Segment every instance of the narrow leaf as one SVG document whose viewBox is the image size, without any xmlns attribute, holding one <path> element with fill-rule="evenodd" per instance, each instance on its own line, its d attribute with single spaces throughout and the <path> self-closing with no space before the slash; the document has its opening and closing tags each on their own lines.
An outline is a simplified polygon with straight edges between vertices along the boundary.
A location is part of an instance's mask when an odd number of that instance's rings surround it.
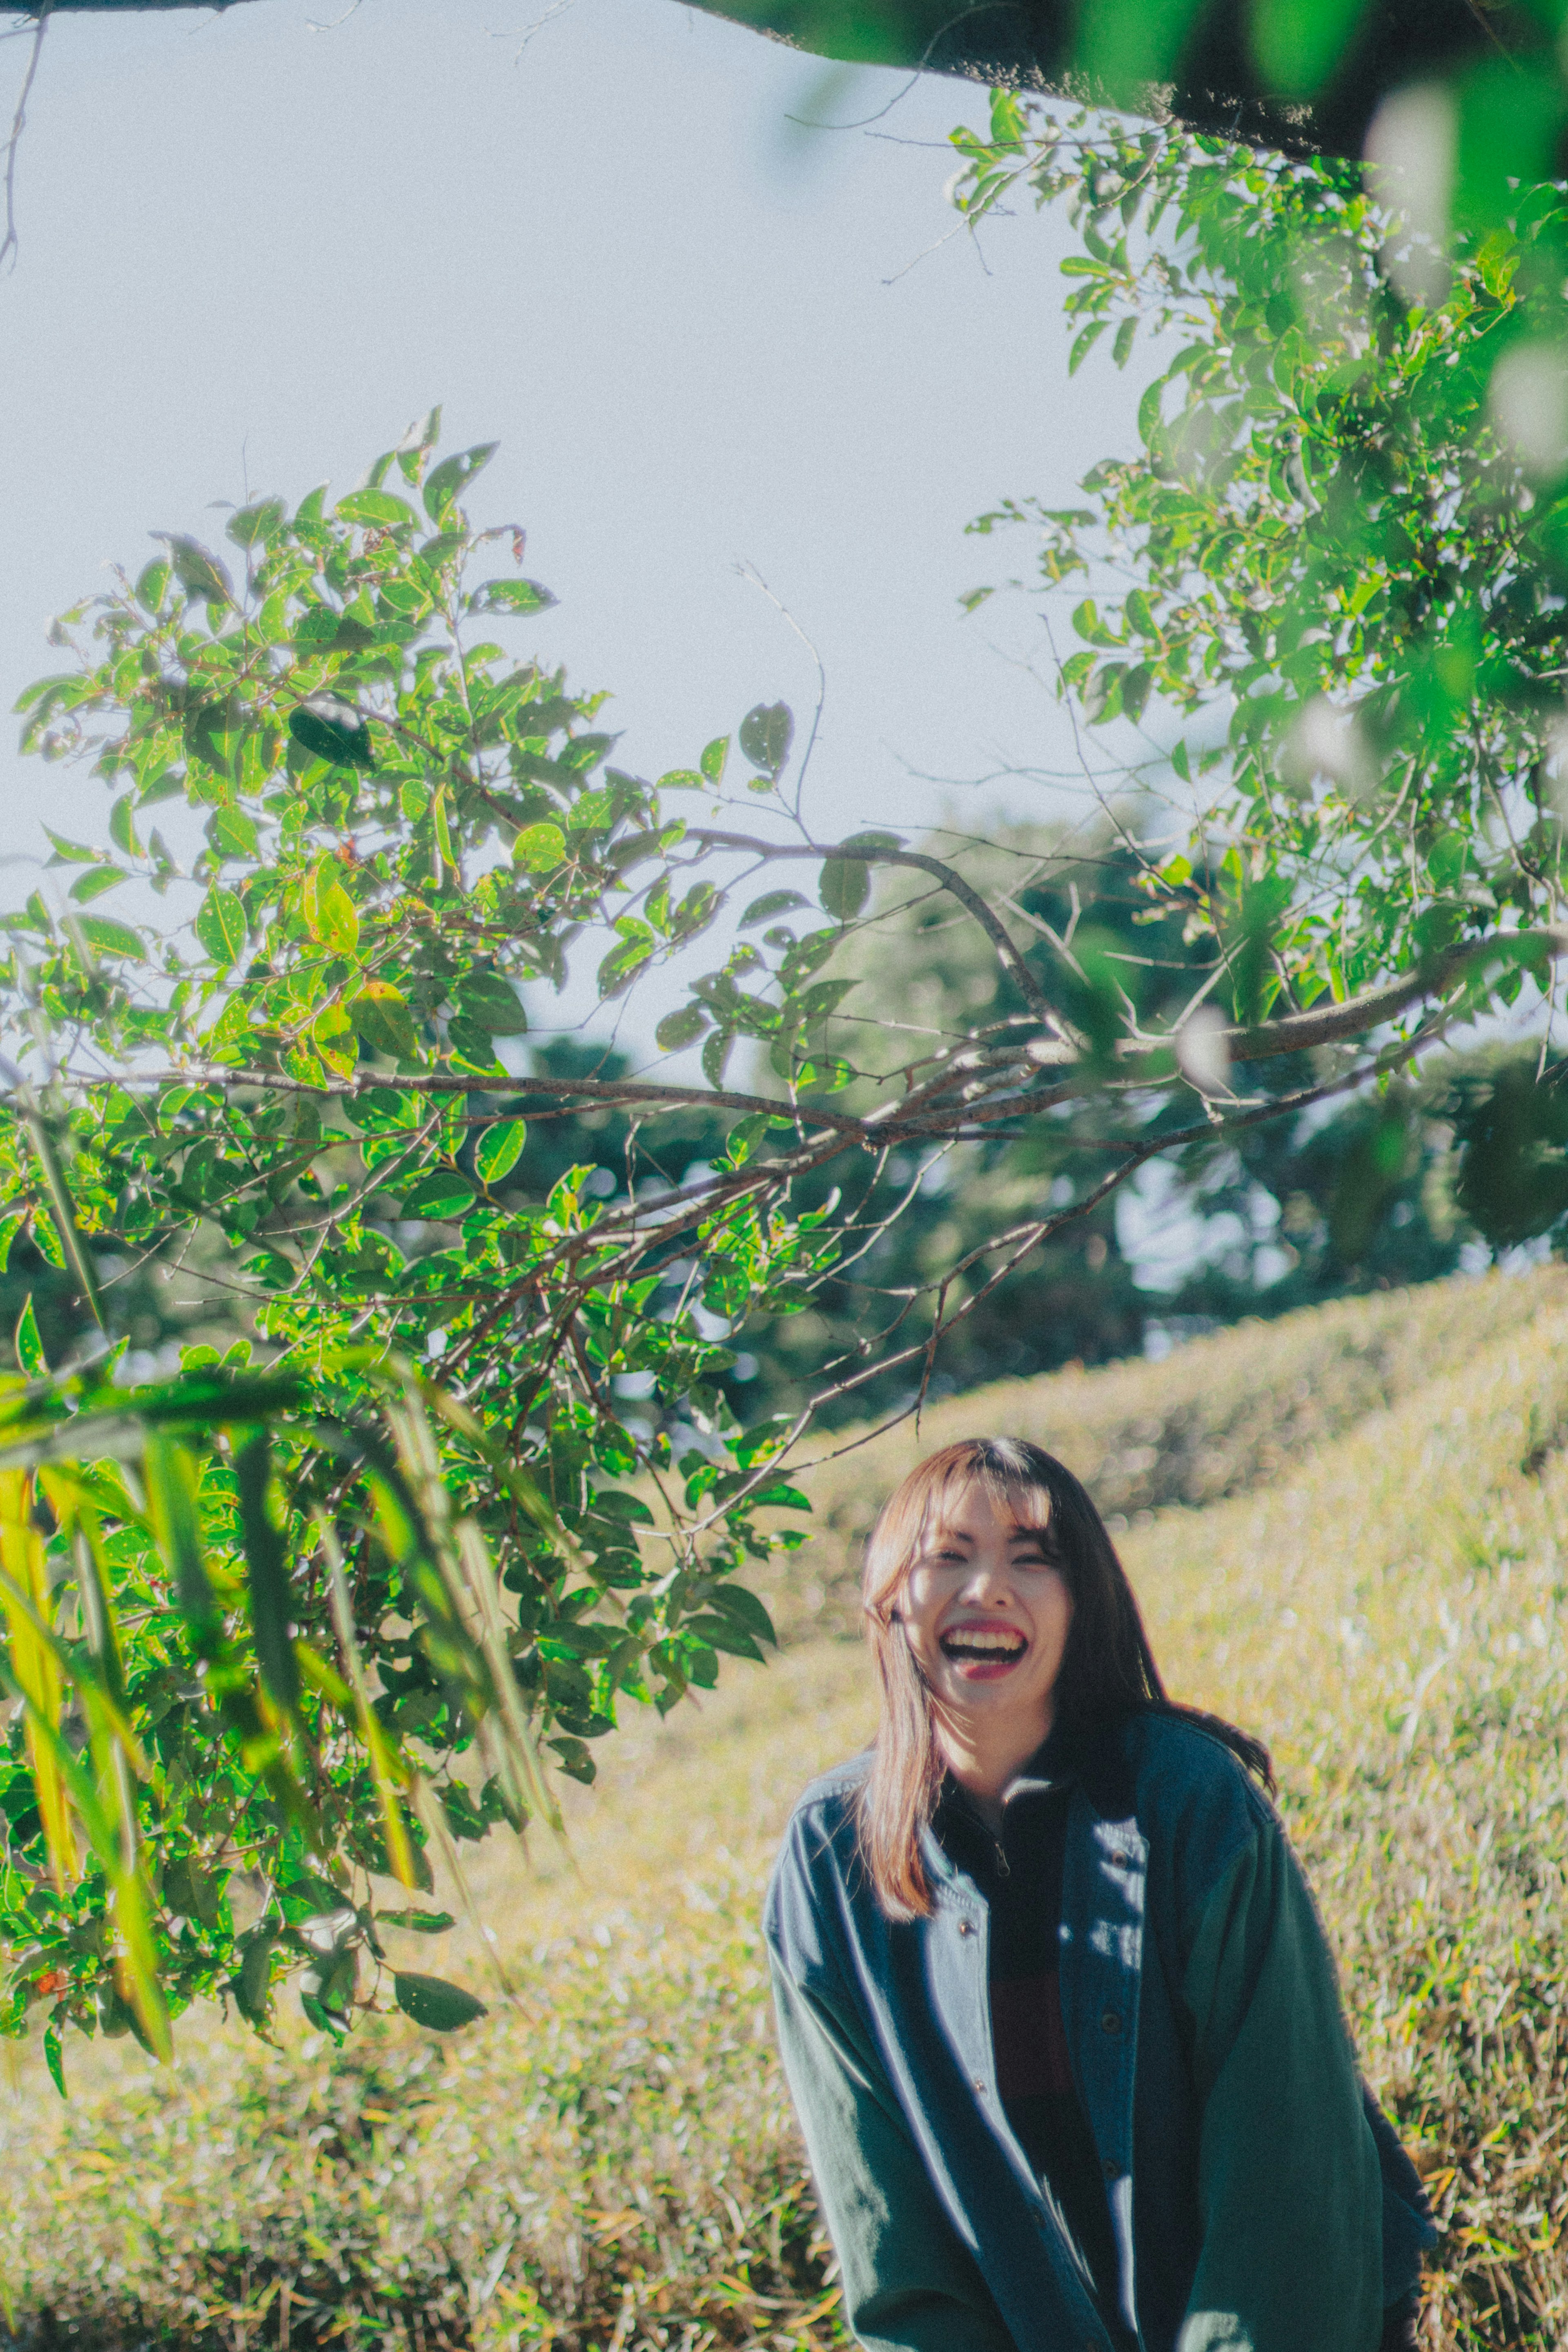
<svg viewBox="0 0 1568 2352">
<path fill-rule="evenodd" d="M 298 1721 L 300 1686 L 292 1622 L 292 1601 L 286 1545 L 271 1512 L 268 1491 L 271 1470 L 269 1437 L 263 1429 L 238 1452 L 235 1463 L 245 1551 L 247 1564 L 252 1628 L 262 1681 L 280 1712 Z"/>
</svg>

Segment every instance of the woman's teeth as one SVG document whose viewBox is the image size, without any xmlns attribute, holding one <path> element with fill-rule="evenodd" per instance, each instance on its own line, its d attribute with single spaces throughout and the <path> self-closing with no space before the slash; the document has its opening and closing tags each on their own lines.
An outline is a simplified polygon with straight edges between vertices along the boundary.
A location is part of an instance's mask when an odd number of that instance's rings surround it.
<svg viewBox="0 0 1568 2352">
<path fill-rule="evenodd" d="M 1026 1645 L 1022 1637 L 1016 1633 L 965 1628 L 943 1637 L 940 1644 L 945 1654 L 952 1658 L 1010 1659 L 1021 1655 Z"/>
</svg>

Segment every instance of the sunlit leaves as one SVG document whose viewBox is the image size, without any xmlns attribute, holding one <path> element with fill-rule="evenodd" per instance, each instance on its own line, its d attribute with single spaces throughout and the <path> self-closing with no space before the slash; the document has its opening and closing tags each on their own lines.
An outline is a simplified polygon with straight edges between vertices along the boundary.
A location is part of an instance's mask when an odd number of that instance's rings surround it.
<svg viewBox="0 0 1568 2352">
<path fill-rule="evenodd" d="M 439 525 L 454 499 L 490 461 L 498 444 L 478 445 L 454 455 L 432 468 L 423 488 L 423 501 L 427 515 Z"/>
<path fill-rule="evenodd" d="M 355 906 L 339 879 L 330 860 L 321 860 L 307 876 L 301 894 L 301 914 L 310 932 L 335 956 L 350 957 L 358 943 L 360 928 Z"/>
<path fill-rule="evenodd" d="M 200 942 L 218 965 L 232 966 L 245 950 L 246 928 L 243 905 L 235 891 L 215 885 L 209 891 L 195 917 L 194 928 Z"/>
<path fill-rule="evenodd" d="M 522 533 L 476 533 L 457 499 L 488 450 L 434 464 L 429 419 L 341 499 L 259 499 L 230 520 L 234 576 L 193 541 L 71 616 L 81 665 L 23 698 L 30 743 L 81 763 L 110 788 L 114 853 L 57 837 L 66 913 L 38 893 L 9 920 L 31 959 L 9 984 L 8 1035 L 41 1079 L 57 1034 L 90 1072 L 66 1093 L 68 1151 L 12 1122 L 0 1135 L 0 1237 L 27 1234 L 58 1276 L 78 1278 L 74 1184 L 94 1249 L 183 1265 L 303 1380 L 279 1402 L 193 1350 L 178 1410 L 118 1399 L 100 1442 L 133 1458 L 124 1481 L 94 1456 L 92 1500 L 49 1538 L 50 1605 L 73 1612 L 91 1558 L 135 1707 L 182 1799 L 161 1811 L 137 1775 L 111 1802 L 89 1784 L 68 1706 L 55 1710 L 65 1806 L 95 1854 L 99 1832 L 152 1855 L 141 1926 L 134 1874 L 104 1881 L 101 1916 L 184 2000 L 220 1990 L 263 2029 L 282 1979 L 296 1979 L 312 2021 L 340 2034 L 364 2000 L 396 1998 L 374 1952 L 364 1873 L 430 1882 L 423 1841 L 470 1837 L 552 1806 L 536 1751 L 585 1780 L 622 1696 L 668 1707 L 731 1654 L 756 1655 L 761 1626 L 709 1592 L 770 1548 L 738 1489 L 705 1530 L 713 1577 L 670 1583 L 621 1484 L 669 1461 L 664 1421 L 680 1412 L 723 1450 L 727 1349 L 613 1237 L 623 1217 L 591 1164 L 541 1185 L 531 1171 L 534 1069 L 509 1079 L 497 1045 L 528 1031 L 526 998 L 570 975 L 587 939 L 611 995 L 721 918 L 723 883 L 649 782 L 609 765 L 597 703 L 498 642 L 549 599 L 525 578 L 464 582 L 479 542 Z M 791 936 L 737 954 L 674 1022 L 682 1042 L 712 1033 L 706 1072 L 722 1076 L 730 1040 L 773 1036 L 792 988 L 800 1069 L 835 1082 L 829 1058 L 806 1059 L 818 946 L 782 976 Z M 741 1319 L 823 1252 L 798 1221 L 744 1202 L 704 1218 L 727 1312 Z M 59 1986 L 50 2018 L 109 2032 L 152 2029 L 87 1945 L 27 1979 Z M 156 936 L 82 911 L 122 877 L 176 892 Z M 747 722 L 745 753 L 768 787 L 789 751 L 789 715 L 774 705 Z M 224 1889 L 240 1854 L 277 1893 L 241 1933 Z M 462 1387 L 424 1420 L 417 1365 L 446 1358 Z M 716 737 L 682 778 L 721 794 L 729 739 Z M 47 1380 L 35 1317 L 12 1340 L 20 1370 Z M 617 1418 L 621 1382 L 653 1379 L 649 1414 Z M 13 1808 L 11 1839 L 37 1872 L 44 1833 Z M 169 846 L 151 814 L 172 800 L 195 812 Z M 17 1720 L 0 1772 L 39 1769 Z M 386 1435 L 349 1434 L 343 1413 L 372 1416 L 387 1393 Z M 55 1031 L 31 1022 L 34 988 Z"/>
<path fill-rule="evenodd" d="M 128 925 L 107 918 L 88 916 L 78 919 L 78 927 L 89 950 L 99 955 L 138 961 L 145 959 L 145 944 L 140 933 Z"/>
<path fill-rule="evenodd" d="M 419 1041 L 408 1002 L 391 982 L 369 980 L 347 1003 L 345 1010 L 355 1033 L 368 1047 L 401 1062 L 418 1059 Z"/>
<path fill-rule="evenodd" d="M 339 520 L 370 528 L 395 530 L 413 526 L 416 520 L 414 510 L 407 502 L 391 493 L 378 489 L 364 489 L 353 493 L 338 502 L 335 512 Z"/>
<path fill-rule="evenodd" d="M 1113 324 L 1124 360 L 1139 319 L 1162 331 L 1173 356 L 1139 401 L 1140 455 L 1092 467 L 1082 508 L 1044 510 L 1015 499 L 978 527 L 1028 519 L 1040 530 L 1046 582 L 1092 585 L 1071 615 L 1082 651 L 1064 652 L 1060 680 L 1092 725 L 1163 740 L 1172 714 L 1208 718 L 1206 741 L 1189 730 L 1170 764 L 1193 790 L 1189 871 L 1234 843 L 1254 883 L 1277 881 L 1285 897 L 1268 928 L 1270 982 L 1307 1004 L 1326 983 L 1353 990 L 1453 943 L 1545 919 L 1558 899 L 1563 840 L 1538 786 L 1562 703 L 1557 617 L 1564 570 L 1540 492 L 1568 463 L 1560 420 L 1565 215 L 1560 189 L 1483 190 L 1482 147 L 1524 155 L 1536 100 L 1529 73 L 1484 130 L 1468 83 L 1459 228 L 1422 300 L 1405 283 L 1409 257 L 1355 164 L 1271 156 L 1083 115 L 1069 144 L 1023 100 L 1026 137 L 966 144 L 974 185 L 1024 166 L 1040 195 L 1071 203 L 1083 247 L 1064 265 L 1079 352 Z M 1266 29 L 1284 80 L 1305 89 L 1338 35 L 1285 10 Z M 1159 237 L 1130 243 L 1098 196 L 1138 187 Z M 1262 1008 L 1270 992 L 1248 980 L 1237 1001 Z M 1501 796 L 1506 823 L 1480 824 Z M 1210 921 L 1189 899 L 1184 919 Z"/>
<path fill-rule="evenodd" d="M 545 822 L 526 827 L 516 836 L 512 852 L 515 861 L 528 871 L 540 874 L 552 873 L 563 864 L 567 855 L 565 836 L 559 825 Z"/>
<path fill-rule="evenodd" d="M 551 593 L 538 583 L 525 579 L 497 579 L 481 584 L 468 598 L 468 609 L 476 615 L 487 613 L 501 613 L 526 617 L 549 610 L 557 601 Z"/>
<path fill-rule="evenodd" d="M 513 1118 L 485 1128 L 476 1143 L 475 1152 L 475 1169 L 484 1183 L 490 1186 L 498 1183 L 513 1171 L 527 1143 L 527 1128 L 525 1120 Z"/>
<path fill-rule="evenodd" d="M 463 1215 L 472 1203 L 475 1196 L 473 1185 L 455 1169 L 439 1167 L 419 1180 L 402 1199 L 402 1210 L 411 1217 L 445 1221 Z"/>
<path fill-rule="evenodd" d="M 18 1362 L 26 1374 L 32 1379 L 47 1376 L 48 1369 L 38 1330 L 33 1299 L 30 1294 L 25 1303 L 14 1334 L 14 1347 Z"/>
</svg>

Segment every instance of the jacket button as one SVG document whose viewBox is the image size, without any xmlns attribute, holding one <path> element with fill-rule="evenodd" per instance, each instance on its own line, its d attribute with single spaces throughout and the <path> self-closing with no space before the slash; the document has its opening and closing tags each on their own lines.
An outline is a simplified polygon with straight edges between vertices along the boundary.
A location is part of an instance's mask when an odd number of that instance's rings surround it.
<svg viewBox="0 0 1568 2352">
<path fill-rule="evenodd" d="M 968 1937 L 974 1931 L 972 1922 L 967 1918 L 963 1918 L 958 1921 L 957 1931 L 960 1937 Z"/>
<path fill-rule="evenodd" d="M 983 2078 L 975 2078 L 973 2082 L 973 2087 L 976 2092 L 983 2095 L 986 2092 L 987 2085 Z"/>
<path fill-rule="evenodd" d="M 1114 2036 L 1120 2034 L 1123 2021 L 1120 2012 L 1113 2009 L 1107 2009 L 1103 2013 L 1100 2021 L 1102 2031 L 1108 2035 Z"/>
<path fill-rule="evenodd" d="M 1121 2168 L 1115 2161 L 1106 2158 L 1103 2164 L 1103 2169 L 1105 2179 L 1109 2182 L 1114 2182 L 1121 2175 Z"/>
</svg>

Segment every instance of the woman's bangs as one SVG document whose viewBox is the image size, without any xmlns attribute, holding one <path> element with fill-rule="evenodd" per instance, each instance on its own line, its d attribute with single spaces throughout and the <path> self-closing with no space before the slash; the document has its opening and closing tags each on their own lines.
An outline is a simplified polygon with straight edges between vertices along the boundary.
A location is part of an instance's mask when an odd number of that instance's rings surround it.
<svg viewBox="0 0 1568 2352">
<path fill-rule="evenodd" d="M 969 1458 L 946 1465 L 941 1475 L 928 1482 L 908 1532 L 905 1572 L 937 1532 L 956 1523 L 971 1494 L 980 1493 L 998 1517 L 1009 1519 L 1019 1528 L 1042 1531 L 1051 1524 L 1053 1500 L 1049 1487 L 1003 1461 L 998 1462 L 989 1447 Z"/>
</svg>

